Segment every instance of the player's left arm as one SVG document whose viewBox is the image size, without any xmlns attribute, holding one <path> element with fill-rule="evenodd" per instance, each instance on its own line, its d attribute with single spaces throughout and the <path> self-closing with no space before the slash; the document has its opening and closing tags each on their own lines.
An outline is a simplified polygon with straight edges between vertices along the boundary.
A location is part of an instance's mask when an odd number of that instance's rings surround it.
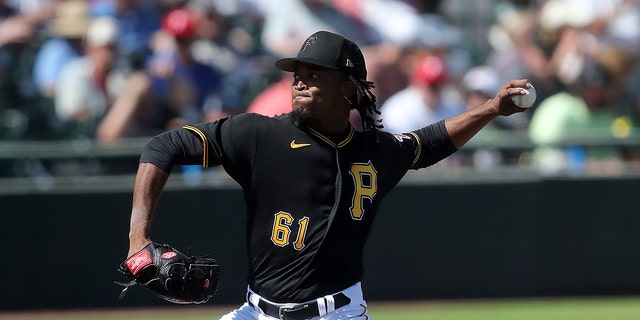
<svg viewBox="0 0 640 320">
<path fill-rule="evenodd" d="M 467 110 L 455 116 L 445 119 L 445 126 L 449 136 L 454 146 L 459 149 L 483 128 L 498 116 L 506 116 L 527 110 L 514 105 L 511 96 L 524 93 L 521 88 L 528 88 L 530 84 L 525 78 L 520 80 L 512 80 L 503 86 L 496 95 L 495 97 L 478 106 Z"/>
</svg>

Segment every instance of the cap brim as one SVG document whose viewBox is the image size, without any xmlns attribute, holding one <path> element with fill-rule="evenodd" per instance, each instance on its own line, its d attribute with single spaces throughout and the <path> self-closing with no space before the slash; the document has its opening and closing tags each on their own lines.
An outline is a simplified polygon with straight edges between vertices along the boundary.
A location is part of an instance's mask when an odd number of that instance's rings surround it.
<svg viewBox="0 0 640 320">
<path fill-rule="evenodd" d="M 275 66 L 279 69 L 283 71 L 294 72 L 296 67 L 297 63 L 301 62 L 316 65 L 327 68 L 334 69 L 339 69 L 337 67 L 320 60 L 311 58 L 284 58 L 276 61 Z"/>
</svg>

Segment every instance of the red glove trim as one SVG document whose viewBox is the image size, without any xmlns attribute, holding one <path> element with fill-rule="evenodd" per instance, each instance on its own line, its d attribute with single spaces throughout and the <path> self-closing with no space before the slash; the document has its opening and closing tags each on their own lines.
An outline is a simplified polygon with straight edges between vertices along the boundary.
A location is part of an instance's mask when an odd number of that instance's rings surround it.
<svg viewBox="0 0 640 320">
<path fill-rule="evenodd" d="M 152 263 L 152 259 L 148 250 L 144 249 L 130 257 L 130 258 L 126 260 L 126 264 L 134 276 L 144 267 Z"/>
</svg>

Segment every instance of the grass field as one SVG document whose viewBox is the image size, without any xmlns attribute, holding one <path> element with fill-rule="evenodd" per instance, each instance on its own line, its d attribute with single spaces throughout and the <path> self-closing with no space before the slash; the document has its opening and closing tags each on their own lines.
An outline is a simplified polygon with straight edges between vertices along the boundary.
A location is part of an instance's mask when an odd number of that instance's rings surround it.
<svg viewBox="0 0 640 320">
<path fill-rule="evenodd" d="M 375 320 L 492 320 L 640 320 L 640 297 L 619 298 L 547 299 L 505 300 L 462 301 L 436 301 L 401 303 L 390 303 L 374 302 L 370 303 L 370 317 Z M 89 310 L 58 312 L 38 312 L 0 313 L 0 319 L 23 320 L 60 320 L 64 319 L 73 320 L 120 320 L 125 319 L 148 320 L 208 320 L 217 319 L 234 307 L 201 307 L 179 307 L 155 309 L 103 310 Z"/>
</svg>

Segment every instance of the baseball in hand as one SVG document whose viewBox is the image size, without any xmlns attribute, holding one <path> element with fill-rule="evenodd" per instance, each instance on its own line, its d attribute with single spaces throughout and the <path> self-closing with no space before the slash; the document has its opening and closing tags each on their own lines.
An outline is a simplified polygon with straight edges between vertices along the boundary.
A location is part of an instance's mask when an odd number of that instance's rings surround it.
<svg viewBox="0 0 640 320">
<path fill-rule="evenodd" d="M 522 108 L 528 108 L 532 106 L 535 102 L 537 97 L 537 93 L 535 88 L 534 88 L 532 84 L 529 88 L 520 88 L 525 91 L 525 94 L 519 95 L 521 94 L 516 94 L 512 96 L 512 100 L 515 105 Z"/>
</svg>

